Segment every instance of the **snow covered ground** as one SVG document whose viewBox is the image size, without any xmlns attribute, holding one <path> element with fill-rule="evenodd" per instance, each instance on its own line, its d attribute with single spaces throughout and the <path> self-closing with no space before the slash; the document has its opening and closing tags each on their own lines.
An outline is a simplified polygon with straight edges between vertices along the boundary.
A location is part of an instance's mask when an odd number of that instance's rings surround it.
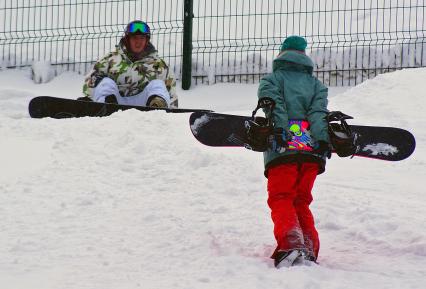
<svg viewBox="0 0 426 289">
<path fill-rule="evenodd" d="M 326 173 L 318 177 L 313 193 L 315 200 L 312 206 L 321 239 L 319 265 L 305 266 L 276 270 L 269 257 L 275 245 L 266 197 L 266 180 L 263 176 L 262 155 L 244 149 L 212 148 L 201 145 L 192 137 L 188 123 L 189 115 L 131 111 L 119 112 L 105 118 L 86 118 L 61 120 L 28 118 L 27 107 L 29 100 L 35 95 L 52 95 L 71 98 L 80 96 L 83 76 L 67 72 L 44 84 L 35 85 L 25 71 L 1 71 L 0 77 L 0 288 L 10 289 L 207 288 L 328 288 L 423 288 L 426 281 L 426 193 L 422 181 L 426 175 L 426 68 L 381 75 L 354 88 L 331 88 L 329 109 L 342 111 L 355 117 L 352 124 L 371 124 L 403 127 L 412 131 L 417 140 L 417 149 L 409 159 L 396 163 L 364 159 L 340 159 L 335 155 L 328 163 Z M 207 108 L 222 112 L 249 114 L 256 103 L 256 85 L 232 84 L 218 84 L 210 86 L 198 86 L 189 91 L 179 91 L 180 107 Z"/>
</svg>

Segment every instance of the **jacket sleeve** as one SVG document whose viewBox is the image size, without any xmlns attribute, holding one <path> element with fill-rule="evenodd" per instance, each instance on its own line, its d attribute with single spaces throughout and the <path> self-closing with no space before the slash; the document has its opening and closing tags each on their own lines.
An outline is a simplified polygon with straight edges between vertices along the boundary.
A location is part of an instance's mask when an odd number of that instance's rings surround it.
<svg viewBox="0 0 426 289">
<path fill-rule="evenodd" d="M 155 69 L 157 70 L 157 79 L 159 79 L 163 80 L 169 93 L 171 101 L 170 106 L 172 108 L 178 108 L 178 97 L 176 93 L 176 80 L 173 73 L 170 69 L 169 67 L 163 59 L 159 59 L 157 62 Z"/>
<path fill-rule="evenodd" d="M 104 77 L 108 76 L 109 61 L 111 54 L 109 54 L 96 62 L 92 69 L 86 77 L 84 82 L 83 89 L 83 93 L 86 97 L 90 97 L 91 98 L 93 94 L 93 90 L 97 85 Z"/>
<path fill-rule="evenodd" d="M 169 92 L 171 100 L 170 107 L 173 108 L 178 108 L 178 96 L 176 92 L 176 81 L 173 73 L 168 67 L 167 71 L 168 70 L 167 76 L 165 81 L 166 87 Z"/>
<path fill-rule="evenodd" d="M 321 83 L 318 79 L 315 79 L 315 94 L 313 98 L 307 114 L 307 118 L 310 124 L 311 128 L 311 132 L 314 138 L 318 141 L 324 141 L 329 143 L 328 126 L 327 122 L 325 118 L 328 112 L 327 106 L 328 104 L 328 88 Z"/>
<path fill-rule="evenodd" d="M 275 102 L 275 107 L 272 113 L 272 116 L 270 111 L 265 111 L 265 115 L 268 117 L 272 117 L 273 123 L 275 128 L 281 128 L 286 129 L 288 125 L 288 114 L 286 105 L 284 99 L 282 95 L 281 88 L 276 78 L 273 74 L 269 74 L 261 79 L 258 90 L 258 98 L 260 99 L 264 97 L 272 98 Z"/>
</svg>

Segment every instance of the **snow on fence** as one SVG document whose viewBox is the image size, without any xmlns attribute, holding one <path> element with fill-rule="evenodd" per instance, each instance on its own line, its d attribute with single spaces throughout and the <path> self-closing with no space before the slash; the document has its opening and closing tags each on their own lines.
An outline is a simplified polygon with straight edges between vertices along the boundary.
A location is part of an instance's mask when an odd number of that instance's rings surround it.
<svg viewBox="0 0 426 289">
<path fill-rule="evenodd" d="M 426 64 L 425 41 L 425 0 L 313 0 L 191 0 L 193 5 L 192 44 L 191 58 L 193 83 L 238 82 L 256 82 L 266 73 L 271 71 L 273 58 L 277 55 L 279 47 L 285 36 L 296 34 L 306 37 L 309 43 L 308 53 L 316 63 L 315 74 L 328 85 L 354 85 L 381 73 L 408 67 L 422 67 Z M 190 0 L 122 0 L 99 0 L 95 1 L 79 0 L 5 0 L 0 2 L 0 68 L 29 67 L 35 62 L 45 61 L 54 65 L 56 73 L 66 70 L 86 73 L 94 61 L 111 50 L 121 37 L 125 24 L 134 19 L 143 19 L 149 23 L 153 31 L 152 41 L 180 79 L 182 72 L 184 16 L 184 3 Z"/>
</svg>

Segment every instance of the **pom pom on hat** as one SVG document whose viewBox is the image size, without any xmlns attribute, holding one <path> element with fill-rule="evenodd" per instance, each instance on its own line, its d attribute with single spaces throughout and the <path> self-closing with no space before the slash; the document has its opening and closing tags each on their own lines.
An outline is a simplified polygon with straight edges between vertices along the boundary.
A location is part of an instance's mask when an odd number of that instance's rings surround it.
<svg viewBox="0 0 426 289">
<path fill-rule="evenodd" d="M 295 50 L 302 51 L 304 52 L 307 46 L 307 42 L 303 37 L 294 35 L 295 36 L 290 36 L 285 39 L 281 46 L 280 51 L 289 50 Z"/>
</svg>

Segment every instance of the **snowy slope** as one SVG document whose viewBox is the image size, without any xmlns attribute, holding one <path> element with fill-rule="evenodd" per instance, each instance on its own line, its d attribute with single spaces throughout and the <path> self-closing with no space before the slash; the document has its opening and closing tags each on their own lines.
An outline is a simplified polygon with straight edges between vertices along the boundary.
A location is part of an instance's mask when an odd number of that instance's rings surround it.
<svg viewBox="0 0 426 289">
<path fill-rule="evenodd" d="M 343 111 L 355 117 L 354 124 L 374 124 L 405 127 L 415 134 L 419 145 L 411 158 L 397 163 L 360 159 L 340 159 L 335 156 L 328 162 L 326 173 L 318 177 L 314 192 L 313 208 L 321 238 L 320 265 L 275 270 L 269 256 L 274 248 L 272 226 L 266 201 L 266 181 L 263 176 L 262 155 L 242 149 L 216 149 L 203 146 L 192 137 L 188 123 L 189 114 L 165 114 L 161 112 L 119 112 L 107 118 L 87 118 L 63 120 L 43 119 L 30 119 L 26 111 L 28 102 L 34 95 L 53 95 L 74 98 L 81 94 L 82 76 L 66 72 L 47 84 L 35 85 L 24 72 L 0 71 L 0 268 L 0 288 L 50 289 L 173 288 L 423 288 L 426 281 L 426 259 L 425 190 L 421 181 L 426 174 L 426 120 L 425 113 L 426 69 L 400 71 L 380 76 L 346 91 L 332 89 L 329 108 Z M 210 86 L 199 86 L 189 91 L 179 91 L 181 107 L 204 107 L 223 112 L 250 113 L 256 102 L 256 85 L 223 84 Z"/>
</svg>

